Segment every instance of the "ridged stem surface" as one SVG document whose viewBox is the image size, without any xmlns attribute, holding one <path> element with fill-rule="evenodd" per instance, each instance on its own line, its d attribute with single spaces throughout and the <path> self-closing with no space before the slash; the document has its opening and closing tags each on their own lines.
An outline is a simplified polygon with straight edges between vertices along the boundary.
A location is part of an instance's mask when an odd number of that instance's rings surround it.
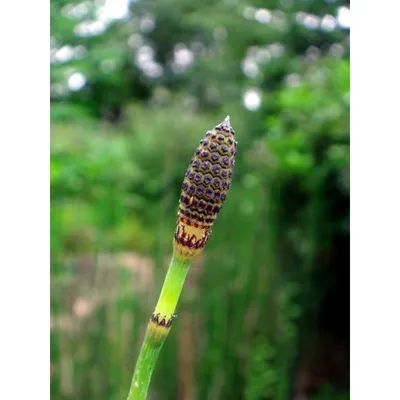
<svg viewBox="0 0 400 400">
<path fill-rule="evenodd" d="M 127 400 L 145 400 L 153 371 L 160 351 L 169 333 L 175 310 L 177 304 L 185 281 L 186 276 L 191 264 L 191 260 L 182 260 L 174 253 L 163 285 L 159 299 L 154 312 L 148 325 L 145 337 L 137 362 L 134 372 L 129 393 Z"/>
</svg>

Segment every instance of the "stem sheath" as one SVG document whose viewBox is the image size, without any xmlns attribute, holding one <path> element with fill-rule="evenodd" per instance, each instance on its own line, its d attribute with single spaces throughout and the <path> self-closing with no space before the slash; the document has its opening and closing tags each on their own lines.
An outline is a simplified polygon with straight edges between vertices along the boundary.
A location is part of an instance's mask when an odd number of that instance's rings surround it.
<svg viewBox="0 0 400 400">
<path fill-rule="evenodd" d="M 144 340 L 136 365 L 133 376 L 129 393 L 127 400 L 142 400 L 146 399 L 147 393 L 151 378 L 158 356 L 170 329 L 174 314 L 185 280 L 187 274 L 190 268 L 191 260 L 182 260 L 174 253 L 166 276 L 156 308 L 148 325 L 146 334 Z"/>
</svg>

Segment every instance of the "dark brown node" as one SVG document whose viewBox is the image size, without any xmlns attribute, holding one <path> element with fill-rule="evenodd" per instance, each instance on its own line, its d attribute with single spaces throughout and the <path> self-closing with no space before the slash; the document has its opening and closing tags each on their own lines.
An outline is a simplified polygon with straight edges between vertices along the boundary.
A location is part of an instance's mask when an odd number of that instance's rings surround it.
<svg viewBox="0 0 400 400">
<path fill-rule="evenodd" d="M 153 313 L 151 317 L 151 321 L 155 322 L 158 326 L 159 320 L 159 313 L 155 314 Z"/>
</svg>

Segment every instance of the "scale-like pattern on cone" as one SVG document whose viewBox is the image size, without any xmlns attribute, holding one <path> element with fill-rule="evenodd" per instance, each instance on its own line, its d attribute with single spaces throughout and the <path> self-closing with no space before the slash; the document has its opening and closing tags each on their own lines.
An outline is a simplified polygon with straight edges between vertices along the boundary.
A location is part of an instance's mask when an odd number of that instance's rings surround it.
<svg viewBox="0 0 400 400">
<path fill-rule="evenodd" d="M 221 208 L 231 184 L 235 162 L 236 146 L 235 133 L 230 124 L 229 115 L 225 120 L 206 133 L 194 155 L 187 170 L 182 187 L 180 199 L 176 231 L 174 237 L 174 247 L 176 254 L 183 258 L 189 258 L 201 253 L 211 233 L 211 228 Z"/>
</svg>

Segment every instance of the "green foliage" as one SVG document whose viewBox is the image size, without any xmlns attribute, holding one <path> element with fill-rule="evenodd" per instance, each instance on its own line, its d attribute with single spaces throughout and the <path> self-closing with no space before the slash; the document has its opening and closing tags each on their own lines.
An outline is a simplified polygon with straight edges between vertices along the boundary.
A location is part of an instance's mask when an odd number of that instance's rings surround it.
<svg viewBox="0 0 400 400">
<path fill-rule="evenodd" d="M 250 365 L 248 373 L 248 381 L 245 393 L 245 398 L 248 400 L 259 399 L 265 396 L 270 397 L 274 396 L 277 378 L 277 373 L 272 361 L 276 356 L 276 352 L 275 347 L 268 344 L 261 339 L 259 343 L 254 343 L 251 349 L 251 352 L 249 356 L 249 361 Z"/>
<path fill-rule="evenodd" d="M 339 393 L 334 390 L 330 385 L 323 385 L 319 394 L 311 397 L 311 400 L 350 400 L 350 393 L 348 392 Z"/>
</svg>

